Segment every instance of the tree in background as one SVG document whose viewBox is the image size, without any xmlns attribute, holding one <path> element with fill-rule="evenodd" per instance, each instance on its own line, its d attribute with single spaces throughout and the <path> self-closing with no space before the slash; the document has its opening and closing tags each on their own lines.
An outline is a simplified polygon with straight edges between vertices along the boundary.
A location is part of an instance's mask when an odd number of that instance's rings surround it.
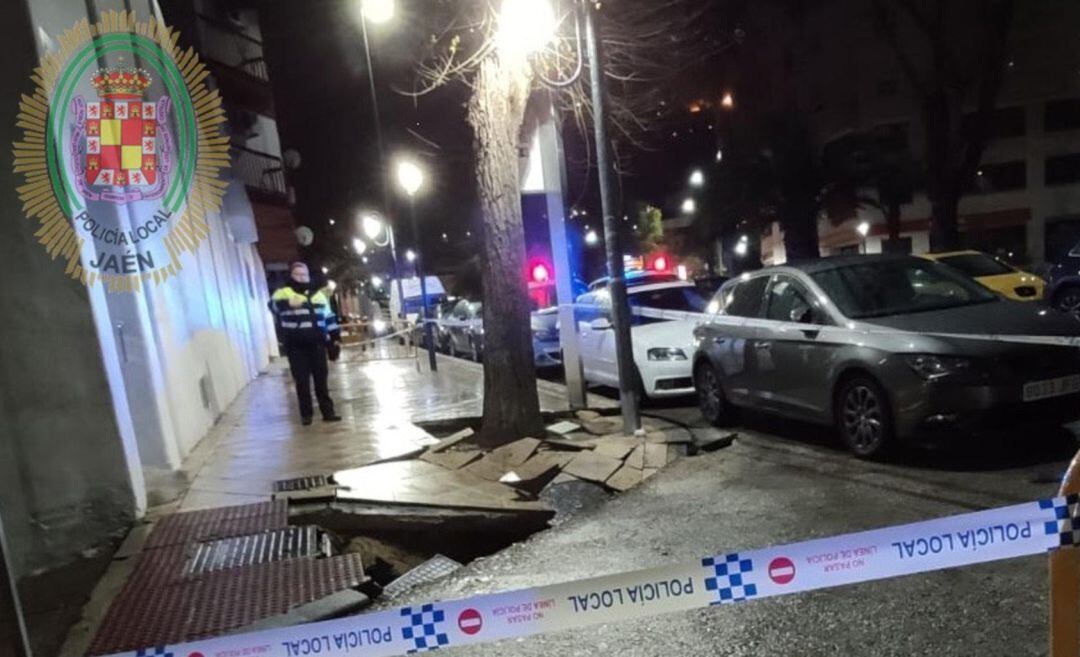
<svg viewBox="0 0 1080 657">
<path fill-rule="evenodd" d="M 635 237 L 642 255 L 646 255 L 661 250 L 664 240 L 663 217 L 661 210 L 654 206 L 646 204 L 639 207 L 635 221 L 634 228 Z"/>
<path fill-rule="evenodd" d="M 418 69 L 420 84 L 411 94 L 424 95 L 453 81 L 463 81 L 473 91 L 467 105 L 467 121 L 473 132 L 476 182 L 482 221 L 481 238 L 485 344 L 483 422 L 478 438 L 481 444 L 493 446 L 543 432 L 533 360 L 519 181 L 519 150 L 528 145 L 522 134 L 530 95 L 542 83 L 561 92 L 553 95 L 557 108 L 575 117 L 587 140 L 590 107 L 589 93 L 580 74 L 584 61 L 579 29 L 574 30 L 578 1 L 561 2 L 556 16 L 546 15 L 546 4 L 535 0 L 503 0 L 499 13 L 488 1 L 476 0 L 464 2 L 432 2 L 426 15 L 433 25 L 428 51 Z M 618 140 L 612 149 L 618 158 L 619 146 L 647 129 L 647 117 L 656 106 L 661 83 L 689 59 L 716 49 L 715 36 L 700 17 L 718 2 L 695 0 L 625 0 L 601 6 L 602 36 L 609 63 L 605 72 L 612 81 L 610 119 Z M 554 42 L 546 42 L 546 27 L 560 28 Z"/>
<path fill-rule="evenodd" d="M 893 51 L 915 95 L 925 129 L 925 155 L 927 191 L 932 210 L 930 237 L 932 250 L 947 251 L 959 248 L 958 205 L 963 192 L 972 185 L 989 137 L 1006 66 L 1009 33 L 1014 13 L 1015 0 L 873 0 L 877 27 Z M 967 106 L 974 106 L 974 113 L 964 116 Z"/>
</svg>

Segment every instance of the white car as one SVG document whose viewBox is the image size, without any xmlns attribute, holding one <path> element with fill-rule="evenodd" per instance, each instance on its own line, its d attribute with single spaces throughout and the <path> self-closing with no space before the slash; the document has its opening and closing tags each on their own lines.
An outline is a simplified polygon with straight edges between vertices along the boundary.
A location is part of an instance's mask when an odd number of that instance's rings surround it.
<svg viewBox="0 0 1080 657">
<path fill-rule="evenodd" d="M 639 393 L 651 399 L 694 394 L 691 359 L 694 353 L 693 330 L 699 320 L 684 315 L 705 313 L 707 302 L 698 292 L 692 282 L 672 281 L 632 286 L 628 289 L 628 300 L 631 310 L 631 338 Z M 612 328 L 610 294 L 604 286 L 581 295 L 575 304 L 585 380 L 593 384 L 618 387 L 618 374 L 614 332 Z"/>
</svg>

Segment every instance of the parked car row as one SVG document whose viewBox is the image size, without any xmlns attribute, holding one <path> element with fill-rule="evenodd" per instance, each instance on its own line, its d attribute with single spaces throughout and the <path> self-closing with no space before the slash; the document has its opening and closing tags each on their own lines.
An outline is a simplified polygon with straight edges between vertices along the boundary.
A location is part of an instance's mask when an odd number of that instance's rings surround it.
<svg viewBox="0 0 1080 657">
<path fill-rule="evenodd" d="M 748 408 L 835 427 L 849 448 L 860 457 L 879 457 L 899 443 L 940 430 L 963 435 L 1023 418 L 1058 423 L 1080 418 L 1080 349 L 1052 342 L 1036 344 L 1007 340 L 1009 335 L 1074 337 L 1080 334 L 1080 324 L 1071 316 L 1034 304 L 1015 301 L 994 293 L 953 267 L 930 259 L 907 256 L 852 256 L 825 259 L 807 264 L 766 268 L 725 284 L 718 293 L 712 314 L 695 329 L 694 381 L 703 415 L 713 423 L 727 423 L 738 409 Z"/>
</svg>

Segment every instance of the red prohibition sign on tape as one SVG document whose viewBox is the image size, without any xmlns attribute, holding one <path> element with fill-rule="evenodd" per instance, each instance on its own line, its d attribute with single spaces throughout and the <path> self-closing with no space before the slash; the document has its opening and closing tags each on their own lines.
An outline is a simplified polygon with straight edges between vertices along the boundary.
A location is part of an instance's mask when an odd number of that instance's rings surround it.
<svg viewBox="0 0 1080 657">
<path fill-rule="evenodd" d="M 481 614 L 475 609 L 470 608 L 464 610 L 459 614 L 458 621 L 459 630 L 468 635 L 473 635 L 479 632 L 482 628 L 483 622 Z"/>
<path fill-rule="evenodd" d="M 784 585 L 792 581 L 795 577 L 795 565 L 791 560 L 785 557 L 779 557 L 774 559 L 769 563 L 768 570 L 768 574 L 771 580 L 777 584 Z"/>
</svg>

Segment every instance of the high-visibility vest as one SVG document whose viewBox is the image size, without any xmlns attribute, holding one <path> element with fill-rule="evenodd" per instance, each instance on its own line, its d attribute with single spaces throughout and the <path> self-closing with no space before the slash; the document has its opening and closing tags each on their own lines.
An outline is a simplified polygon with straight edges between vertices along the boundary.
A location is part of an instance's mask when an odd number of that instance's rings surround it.
<svg viewBox="0 0 1080 657">
<path fill-rule="evenodd" d="M 298 342 L 325 341 L 340 338 L 340 329 L 336 315 L 332 311 L 327 297 L 321 289 L 309 295 L 298 292 L 288 285 L 275 291 L 271 298 L 271 305 L 281 331 L 282 338 L 287 342 Z M 300 305 L 294 308 L 291 301 L 298 298 L 304 302 Z"/>
</svg>

